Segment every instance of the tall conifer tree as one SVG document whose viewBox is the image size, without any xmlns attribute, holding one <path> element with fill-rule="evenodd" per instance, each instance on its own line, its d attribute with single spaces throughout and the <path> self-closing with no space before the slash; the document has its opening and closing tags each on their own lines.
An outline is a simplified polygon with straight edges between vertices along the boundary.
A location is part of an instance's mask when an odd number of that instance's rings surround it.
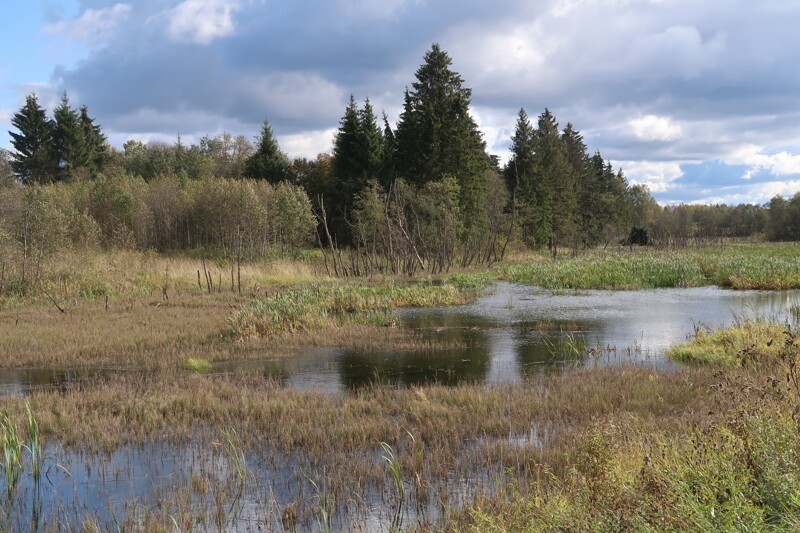
<svg viewBox="0 0 800 533">
<path fill-rule="evenodd" d="M 33 183 L 45 183 L 53 180 L 53 171 L 51 163 L 50 148 L 52 133 L 52 125 L 46 116 L 46 112 L 39 104 L 36 95 L 32 93 L 26 97 L 26 103 L 12 118 L 11 123 L 19 132 L 9 131 L 12 145 L 15 151 L 13 154 L 12 167 L 18 179 L 24 184 Z"/>
<path fill-rule="evenodd" d="M 77 112 L 70 107 L 68 97 L 65 91 L 58 107 L 54 110 L 53 117 L 52 144 L 52 162 L 54 169 L 56 181 L 63 181 L 71 177 L 76 169 L 89 166 L 89 160 L 88 151 L 83 127 Z"/>
<path fill-rule="evenodd" d="M 411 182 L 420 184 L 450 176 L 456 179 L 460 188 L 460 208 L 464 217 L 466 234 L 485 223 L 485 198 L 490 162 L 482 135 L 469 113 L 471 90 L 462 86 L 464 81 L 460 75 L 452 70 L 450 56 L 437 44 L 433 44 L 416 73 L 416 81 L 412 85 L 412 91 L 406 91 L 404 105 L 397 127 L 395 156 L 398 175 Z"/>
</svg>

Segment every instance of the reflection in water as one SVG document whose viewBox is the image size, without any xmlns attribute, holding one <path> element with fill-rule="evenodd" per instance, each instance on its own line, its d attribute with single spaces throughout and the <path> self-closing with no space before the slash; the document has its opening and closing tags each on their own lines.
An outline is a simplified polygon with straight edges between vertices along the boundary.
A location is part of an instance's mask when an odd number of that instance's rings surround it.
<svg viewBox="0 0 800 533">
<path fill-rule="evenodd" d="M 757 317 L 781 321 L 794 320 L 789 308 L 800 305 L 800 291 L 733 291 L 713 287 L 635 291 L 584 291 L 562 294 L 524 285 L 497 283 L 490 294 L 469 305 L 453 308 L 413 309 L 396 312 L 400 326 L 412 330 L 435 346 L 462 346 L 456 349 L 432 349 L 410 352 L 367 352 L 336 348 L 313 350 L 307 355 L 276 360 L 220 363 L 215 367 L 218 372 L 256 371 L 288 387 L 334 392 L 349 390 L 377 383 L 405 385 L 514 382 L 547 369 L 557 369 L 567 365 L 603 365 L 631 362 L 662 367 L 670 365 L 663 355 L 670 346 L 684 341 L 700 327 L 721 327 L 740 318 Z M 103 371 L 12 370 L 0 372 L 0 394 L 18 394 L 39 386 L 60 386 Z M 576 357 L 565 349 L 571 342 L 600 357 Z"/>
<path fill-rule="evenodd" d="M 612 291 L 583 291 L 563 294 L 523 285 L 498 283 L 490 294 L 470 305 L 448 308 L 402 310 L 396 313 L 400 326 L 412 330 L 434 345 L 463 346 L 457 349 L 432 349 L 415 352 L 366 352 L 343 349 L 328 349 L 314 352 L 302 357 L 269 362 L 226 364 L 219 369 L 229 371 L 256 366 L 267 376 L 278 377 L 285 386 L 331 391 L 349 390 L 376 383 L 404 385 L 513 382 L 543 371 L 578 365 L 610 365 L 627 362 L 663 367 L 671 366 L 663 355 L 670 346 L 685 341 L 700 327 L 722 327 L 742 318 L 760 317 L 781 321 L 791 320 L 790 307 L 800 304 L 800 291 L 767 292 L 726 290 L 713 287 L 616 292 Z M 577 358 L 569 352 L 570 343 L 582 347 L 581 352 L 595 354 Z"/>
</svg>

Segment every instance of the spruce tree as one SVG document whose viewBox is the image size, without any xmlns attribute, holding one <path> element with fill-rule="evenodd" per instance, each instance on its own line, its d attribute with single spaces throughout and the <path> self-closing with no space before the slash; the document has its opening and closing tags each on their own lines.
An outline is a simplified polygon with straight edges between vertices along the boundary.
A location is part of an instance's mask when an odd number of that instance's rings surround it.
<svg viewBox="0 0 800 533">
<path fill-rule="evenodd" d="M 256 151 L 247 161 L 245 168 L 247 176 L 256 179 L 264 179 L 272 183 L 277 183 L 289 179 L 289 161 L 287 157 L 280 149 L 277 141 L 267 120 L 265 120 L 262 125 L 261 133 L 257 139 L 257 146 Z"/>
<path fill-rule="evenodd" d="M 88 151 L 84 136 L 84 131 L 78 113 L 70 107 L 68 97 L 65 91 L 58 107 L 54 110 L 53 117 L 52 152 L 51 152 L 56 181 L 64 181 L 71 177 L 78 168 L 90 166 Z"/>
<path fill-rule="evenodd" d="M 23 184 L 38 183 L 46 183 L 53 180 L 53 169 L 51 164 L 50 147 L 52 135 L 52 125 L 47 119 L 45 110 L 40 107 L 35 92 L 26 97 L 26 103 L 12 118 L 11 123 L 19 132 L 9 131 L 12 145 L 14 149 L 12 164 L 13 170 L 17 177 Z"/>
<path fill-rule="evenodd" d="M 536 133 L 533 140 L 534 148 L 532 162 L 534 173 L 531 177 L 529 194 L 528 198 L 531 211 L 533 231 L 533 239 L 536 246 L 553 245 L 554 235 L 553 217 L 555 205 L 556 187 L 566 170 L 566 160 L 564 148 L 555 118 L 549 110 L 545 109 L 538 119 Z"/>
<path fill-rule="evenodd" d="M 406 91 L 403 111 L 398 122 L 396 139 L 397 143 L 396 153 L 398 173 L 411 182 L 423 183 L 449 175 L 458 178 L 463 191 L 467 181 L 489 169 L 489 160 L 485 150 L 485 144 L 475 122 L 469 114 L 471 89 L 463 87 L 464 80 L 459 74 L 451 70 L 452 58 L 437 44 L 433 44 L 431 50 L 425 54 L 423 63 L 416 72 L 416 82 L 412 83 L 413 91 Z"/>
<path fill-rule="evenodd" d="M 359 182 L 367 182 L 362 176 L 364 169 L 361 150 L 359 145 L 360 139 L 359 108 L 352 94 L 340 123 L 340 126 L 334 139 L 333 154 L 334 173 L 339 189 L 348 189 L 354 193 L 360 190 Z"/>
<path fill-rule="evenodd" d="M 384 156 L 384 141 L 383 134 L 379 126 L 372 106 L 368 97 L 364 102 L 364 107 L 358 111 L 358 141 L 360 156 L 365 172 L 369 179 L 377 179 L 380 175 L 382 171 Z"/>
<path fill-rule="evenodd" d="M 404 105 L 397 127 L 395 139 L 395 158 L 397 174 L 412 183 L 422 184 L 449 176 L 456 178 L 460 188 L 460 209 L 464 219 L 465 239 L 476 229 L 485 226 L 485 202 L 490 162 L 482 135 L 469 113 L 471 90 L 463 87 L 464 79 L 450 68 L 452 62 L 448 54 L 442 50 L 438 44 L 434 44 L 424 57 L 424 62 L 416 72 L 416 82 L 412 83 L 412 91 L 406 91 Z"/>
<path fill-rule="evenodd" d="M 108 158 L 108 146 L 104 135 L 100 126 L 94 123 L 94 119 L 89 116 L 88 107 L 84 104 L 80 109 L 80 115 L 79 120 L 83 134 L 87 157 L 86 162 L 87 167 L 93 175 L 100 171 Z"/>
<path fill-rule="evenodd" d="M 371 179 L 377 180 L 383 172 L 384 158 L 384 138 L 375 116 L 371 103 L 367 97 L 363 108 L 359 108 L 352 94 L 334 140 L 333 154 L 334 174 L 337 186 L 328 195 L 331 201 L 329 205 L 332 219 L 331 227 L 341 243 L 349 242 L 349 226 L 346 222 L 356 197 Z"/>
</svg>

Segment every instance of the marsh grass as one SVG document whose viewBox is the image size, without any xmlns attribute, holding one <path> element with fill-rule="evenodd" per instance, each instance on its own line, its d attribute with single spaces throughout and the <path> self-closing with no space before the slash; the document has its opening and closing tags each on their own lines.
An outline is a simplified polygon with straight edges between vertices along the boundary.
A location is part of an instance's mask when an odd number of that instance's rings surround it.
<svg viewBox="0 0 800 533">
<path fill-rule="evenodd" d="M 393 309 L 405 307 L 436 307 L 463 304 L 475 298 L 477 292 L 469 285 L 456 285 L 448 283 L 437 285 L 423 283 L 410 285 L 324 285 L 285 290 L 254 299 L 237 310 L 229 319 L 230 328 L 235 338 L 244 339 L 264 337 L 314 330 L 327 329 L 339 326 L 353 324 L 390 325 L 390 314 Z"/>
<path fill-rule="evenodd" d="M 800 523 L 800 428 L 797 417 L 800 410 L 800 347 L 793 333 L 768 322 L 740 323 L 729 331 L 701 333 L 703 349 L 717 355 L 693 358 L 697 364 L 682 371 L 694 377 L 705 371 L 703 363 L 717 369 L 703 389 L 705 417 L 692 420 L 685 417 L 677 426 L 665 427 L 662 418 L 645 419 L 620 412 L 599 417 L 582 431 L 574 434 L 575 441 L 561 443 L 562 456 L 542 463 L 550 482 L 537 481 L 518 490 L 487 496 L 455 518 L 456 529 L 478 531 L 603 530 L 678 530 L 682 531 L 795 530 Z"/>
<path fill-rule="evenodd" d="M 576 258 L 563 258 L 556 261 L 536 259 L 502 265 L 497 272 L 501 279 L 532 284 L 556 290 L 609 289 L 614 290 L 628 290 L 716 285 L 738 289 L 763 289 L 772 290 L 800 288 L 800 247 L 793 245 L 765 245 L 730 246 L 719 248 L 676 250 L 624 250 L 612 253 L 598 251 Z"/>
<path fill-rule="evenodd" d="M 715 331 L 698 329 L 694 337 L 685 343 L 670 348 L 667 353 L 668 357 L 678 362 L 689 364 L 740 366 L 748 362 L 768 362 L 780 356 L 786 349 L 783 340 L 786 329 L 785 325 L 760 320 L 749 320 L 740 322 L 733 327 Z"/>
<path fill-rule="evenodd" d="M 185 365 L 188 370 L 195 373 L 200 374 L 204 374 L 209 372 L 213 370 L 213 366 L 211 362 L 205 359 L 195 358 L 188 358 Z"/>
</svg>

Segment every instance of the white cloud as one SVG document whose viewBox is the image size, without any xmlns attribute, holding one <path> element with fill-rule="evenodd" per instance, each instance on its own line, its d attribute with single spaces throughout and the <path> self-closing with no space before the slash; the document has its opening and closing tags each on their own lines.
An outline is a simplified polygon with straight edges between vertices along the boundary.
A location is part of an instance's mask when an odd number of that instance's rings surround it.
<svg viewBox="0 0 800 533">
<path fill-rule="evenodd" d="M 642 184 L 647 186 L 651 192 L 656 193 L 666 192 L 672 188 L 672 184 L 684 174 L 681 168 L 682 162 L 673 161 L 669 162 L 627 161 L 614 161 L 615 168 L 621 166 L 627 178 L 631 184 Z"/>
<path fill-rule="evenodd" d="M 704 204 L 711 205 L 724 203 L 730 205 L 745 203 L 763 204 L 768 202 L 776 196 L 782 196 L 785 198 L 790 198 L 800 191 L 800 181 L 774 181 L 756 184 L 742 188 L 737 188 L 736 191 L 729 194 L 720 194 L 712 196 L 705 196 L 692 201 L 693 204 Z"/>
<path fill-rule="evenodd" d="M 105 43 L 112 35 L 113 30 L 128 17 L 132 9 L 129 4 L 119 3 L 110 8 L 100 9 L 87 9 L 78 19 L 62 20 L 51 24 L 43 28 L 45 32 L 52 35 L 63 35 L 67 41 L 81 41 L 91 45 L 97 45 Z"/>
<path fill-rule="evenodd" d="M 174 8 L 167 11 L 166 15 L 169 20 L 168 29 L 168 34 L 173 40 L 203 44 L 208 44 L 216 39 L 228 36 L 235 32 L 235 24 L 233 18 L 234 13 L 241 9 L 241 0 L 185 0 Z"/>
<path fill-rule="evenodd" d="M 731 153 L 726 162 L 733 164 L 744 165 L 749 167 L 742 178 L 748 181 L 754 174 L 765 170 L 776 176 L 796 175 L 800 175 L 800 155 L 796 155 L 787 151 L 783 151 L 773 154 L 766 154 L 764 147 L 752 144 L 747 144 L 738 148 Z"/>
<path fill-rule="evenodd" d="M 317 154 L 331 152 L 333 140 L 337 130 L 333 128 L 319 131 L 311 131 L 279 137 L 278 141 L 281 148 L 289 157 L 301 157 L 314 158 Z"/>
<path fill-rule="evenodd" d="M 673 121 L 668 117 L 662 117 L 654 115 L 648 115 L 631 120 L 628 123 L 632 130 L 634 135 L 639 139 L 647 141 L 672 141 L 680 138 L 682 134 L 682 130 L 681 126 Z"/>
</svg>

